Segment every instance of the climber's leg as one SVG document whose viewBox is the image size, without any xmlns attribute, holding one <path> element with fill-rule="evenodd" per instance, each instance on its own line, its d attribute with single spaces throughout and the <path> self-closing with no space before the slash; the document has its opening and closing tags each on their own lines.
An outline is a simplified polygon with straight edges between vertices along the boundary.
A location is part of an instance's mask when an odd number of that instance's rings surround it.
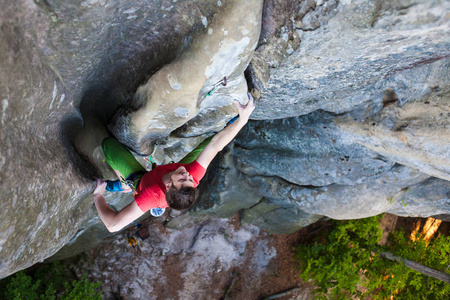
<svg viewBox="0 0 450 300">
<path fill-rule="evenodd" d="M 126 179 L 130 175 L 138 171 L 145 172 L 145 168 L 138 162 L 127 148 L 115 139 L 110 137 L 103 140 L 102 144 L 102 148 L 108 163 L 115 172 L 120 179 Z M 107 190 L 112 191 L 122 191 L 124 187 L 119 180 L 108 182 Z"/>
<path fill-rule="evenodd" d="M 194 161 L 199 155 L 206 146 L 207 145 L 209 144 L 214 135 L 206 139 L 201 143 L 193 150 L 184 157 L 184 158 L 179 161 L 179 163 L 188 164 Z"/>
</svg>

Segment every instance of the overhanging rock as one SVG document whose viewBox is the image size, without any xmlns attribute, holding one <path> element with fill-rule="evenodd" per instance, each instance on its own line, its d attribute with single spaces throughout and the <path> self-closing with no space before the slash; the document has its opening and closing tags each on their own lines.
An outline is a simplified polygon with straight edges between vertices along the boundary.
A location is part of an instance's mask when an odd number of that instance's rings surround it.
<svg viewBox="0 0 450 300">
<path fill-rule="evenodd" d="M 233 97 L 245 103 L 246 91 L 247 87 L 243 73 L 247 67 L 258 42 L 261 24 L 262 0 L 249 0 L 247 1 L 226 1 L 219 7 L 211 20 L 204 19 L 205 33 L 196 37 L 191 46 L 187 49 L 172 63 L 163 67 L 150 78 L 147 83 L 139 88 L 133 98 L 131 105 L 140 107 L 134 111 L 119 110 L 111 122 L 109 128 L 117 139 L 139 153 L 150 153 L 152 141 L 168 136 L 171 132 L 197 116 L 200 112 L 204 113 L 209 110 L 229 110 L 228 106 L 233 105 Z M 223 77 L 227 77 L 227 86 L 215 95 L 204 98 L 207 93 L 211 90 L 216 82 L 220 81 Z M 217 113 L 214 119 L 219 122 L 214 129 L 219 130 L 225 117 Z"/>
</svg>

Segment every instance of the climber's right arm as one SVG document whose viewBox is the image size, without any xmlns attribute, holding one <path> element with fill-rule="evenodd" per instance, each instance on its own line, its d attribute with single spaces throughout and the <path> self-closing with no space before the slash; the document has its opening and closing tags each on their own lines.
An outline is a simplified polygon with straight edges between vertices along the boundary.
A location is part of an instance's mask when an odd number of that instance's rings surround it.
<svg viewBox="0 0 450 300">
<path fill-rule="evenodd" d="M 248 93 L 249 100 L 247 104 L 243 105 L 237 100 L 235 100 L 235 103 L 239 112 L 239 117 L 236 121 L 231 124 L 227 126 L 221 131 L 217 133 L 199 155 L 196 160 L 203 168 L 207 169 L 209 165 L 216 155 L 228 144 L 232 141 L 239 132 L 247 123 L 251 114 L 255 108 L 254 101 L 253 97 Z"/>
<path fill-rule="evenodd" d="M 98 178 L 97 182 L 97 186 L 93 194 L 95 205 L 97 209 L 99 216 L 109 232 L 115 232 L 120 230 L 137 219 L 145 213 L 137 206 L 135 200 L 118 212 L 116 212 L 108 206 L 103 196 L 103 193 L 106 187 L 106 182 Z"/>
</svg>

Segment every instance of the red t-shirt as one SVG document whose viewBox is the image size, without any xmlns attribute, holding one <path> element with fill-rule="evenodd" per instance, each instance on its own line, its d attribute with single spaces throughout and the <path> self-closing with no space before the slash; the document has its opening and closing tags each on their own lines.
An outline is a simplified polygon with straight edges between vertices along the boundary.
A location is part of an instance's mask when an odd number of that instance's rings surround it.
<svg viewBox="0 0 450 300">
<path fill-rule="evenodd" d="M 163 184 L 162 177 L 166 174 L 175 170 L 183 165 L 193 178 L 195 187 L 197 187 L 199 183 L 206 171 L 196 160 L 191 163 L 187 164 L 174 163 L 160 166 L 146 173 L 142 178 L 136 190 L 135 201 L 139 208 L 144 212 L 156 207 L 164 208 L 169 207 L 166 201 L 165 193 L 166 189 L 165 185 Z"/>
</svg>

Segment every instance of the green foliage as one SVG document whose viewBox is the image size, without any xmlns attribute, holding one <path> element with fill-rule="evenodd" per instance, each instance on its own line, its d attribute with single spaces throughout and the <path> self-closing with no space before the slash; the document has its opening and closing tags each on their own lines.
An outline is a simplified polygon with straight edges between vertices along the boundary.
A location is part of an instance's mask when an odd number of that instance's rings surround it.
<svg viewBox="0 0 450 300">
<path fill-rule="evenodd" d="M 389 279 L 390 285 L 397 287 L 397 291 L 401 291 L 401 295 L 396 296 L 394 292 L 384 289 L 380 290 L 378 300 L 392 295 L 399 299 L 407 299 L 411 298 L 418 299 L 447 299 L 450 294 L 450 285 L 439 280 L 425 275 L 406 267 L 401 263 L 395 263 L 385 266 L 391 275 Z M 440 234 L 429 242 L 425 241 L 422 236 L 418 235 L 416 241 L 411 241 L 404 233 L 401 228 L 390 236 L 390 241 L 392 245 L 390 250 L 394 255 L 411 260 L 437 270 L 443 270 L 450 265 L 450 236 L 445 236 Z M 446 270 L 450 275 L 450 270 Z"/>
<path fill-rule="evenodd" d="M 69 274 L 64 273 L 67 271 L 62 264 L 58 261 L 51 264 L 42 265 L 33 273 L 33 277 L 40 280 L 43 286 L 48 286 L 52 285 L 53 289 L 60 291 L 64 289 L 64 284 L 69 276 Z"/>
<path fill-rule="evenodd" d="M 101 292 L 97 292 L 97 291 L 101 284 L 99 283 L 90 283 L 84 274 L 80 281 L 73 281 L 70 285 L 67 281 L 65 284 L 65 290 L 66 288 L 65 294 L 60 298 L 63 300 L 82 300 L 86 299 L 93 300 L 101 300 Z"/>
<path fill-rule="evenodd" d="M 327 237 L 327 241 L 323 243 L 317 241 L 312 245 L 298 245 L 296 257 L 298 258 L 302 272 L 301 279 L 308 280 L 311 276 L 319 288 L 316 292 L 318 298 L 324 297 L 330 287 L 333 299 L 344 299 L 348 298 L 343 289 L 353 295 L 362 295 L 357 289 L 357 285 L 363 285 L 363 278 L 360 274 L 360 270 L 370 263 L 373 256 L 371 253 L 373 246 L 378 242 L 382 235 L 382 231 L 379 227 L 378 217 L 342 222 L 338 221 L 331 221 L 333 228 Z"/>
<path fill-rule="evenodd" d="M 34 299 L 38 299 L 38 291 L 40 283 L 40 280 L 35 281 L 29 276 L 23 272 L 19 272 L 13 277 L 8 285 L 4 295 L 6 299 L 23 300 Z"/>
<path fill-rule="evenodd" d="M 312 244 L 303 244 L 298 246 L 296 256 L 301 272 L 301 278 L 305 280 L 312 278 L 318 287 L 315 291 L 317 299 L 326 299 L 326 293 L 330 294 L 332 299 L 348 299 L 350 294 L 361 297 L 369 295 L 374 299 L 385 299 L 393 296 L 397 299 L 446 299 L 450 293 L 450 285 L 436 279 L 428 277 L 403 265 L 383 258 L 378 254 L 382 251 L 389 250 L 395 255 L 414 261 L 442 271 L 450 262 L 450 237 L 439 235 L 428 244 L 422 239 L 413 242 L 406 238 L 402 231 L 396 232 L 391 236 L 391 249 L 384 249 L 378 245 L 382 232 L 379 222 L 380 216 L 363 219 L 346 221 L 331 221 L 332 229 L 326 237 L 320 237 Z"/>
<path fill-rule="evenodd" d="M 63 267 L 57 262 L 46 266 L 43 266 L 29 276 L 25 271 L 21 271 L 4 280 L 2 286 L 6 286 L 4 293 L 0 294 L 4 299 L 13 300 L 54 300 L 58 299 L 71 300 L 85 299 L 94 300 L 101 300 L 101 292 L 97 292 L 101 284 L 99 283 L 91 283 L 84 274 L 81 280 L 68 280 Z"/>
</svg>

